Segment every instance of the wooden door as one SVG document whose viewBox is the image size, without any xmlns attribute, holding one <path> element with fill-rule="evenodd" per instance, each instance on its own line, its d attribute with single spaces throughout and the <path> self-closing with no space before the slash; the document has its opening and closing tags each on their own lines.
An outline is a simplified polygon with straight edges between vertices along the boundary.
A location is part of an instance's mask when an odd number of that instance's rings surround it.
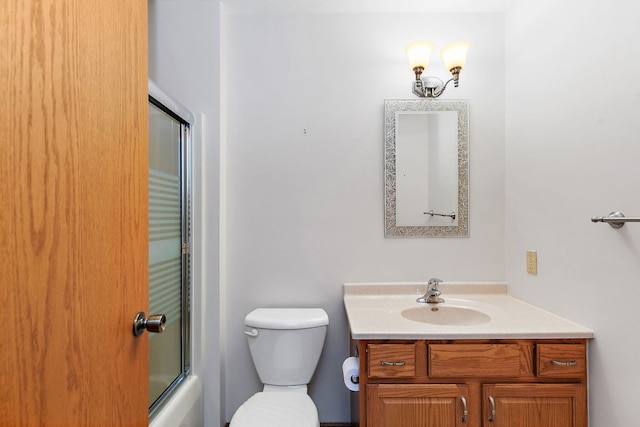
<svg viewBox="0 0 640 427">
<path fill-rule="evenodd" d="M 3 0 L 0 5 L 0 320 L 0 426 L 146 426 L 148 422 L 147 392 L 148 337 L 134 338 L 131 325 L 137 311 L 147 311 L 147 29 L 147 0 Z"/>
<path fill-rule="evenodd" d="M 367 386 L 367 427 L 459 427 L 468 425 L 467 420 L 463 420 L 466 401 L 469 399 L 468 385 L 446 384 L 380 384 Z"/>
<path fill-rule="evenodd" d="M 495 384 L 483 386 L 483 426 L 490 427 L 547 427 L 551 426 L 566 427 L 587 427 L 587 397 L 586 386 L 582 384 Z"/>
</svg>

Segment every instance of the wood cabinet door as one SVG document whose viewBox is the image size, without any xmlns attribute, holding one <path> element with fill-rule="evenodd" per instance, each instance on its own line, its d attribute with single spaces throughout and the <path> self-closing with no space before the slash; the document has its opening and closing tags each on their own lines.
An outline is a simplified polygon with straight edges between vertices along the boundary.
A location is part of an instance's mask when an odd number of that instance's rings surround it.
<svg viewBox="0 0 640 427">
<path fill-rule="evenodd" d="M 135 338 L 131 328 L 137 311 L 148 312 L 147 163 L 148 154 L 147 81 L 147 0 L 3 0 L 0 6 L 0 141 L 0 260 L 0 426 L 148 426 L 148 334 Z"/>
<path fill-rule="evenodd" d="M 367 386 L 367 427 L 458 427 L 468 425 L 462 420 L 465 416 L 466 402 L 469 398 L 468 385 L 446 384 L 380 384 Z"/>
<path fill-rule="evenodd" d="M 586 386 L 582 384 L 494 384 L 483 386 L 483 427 L 587 427 L 587 397 Z"/>
</svg>

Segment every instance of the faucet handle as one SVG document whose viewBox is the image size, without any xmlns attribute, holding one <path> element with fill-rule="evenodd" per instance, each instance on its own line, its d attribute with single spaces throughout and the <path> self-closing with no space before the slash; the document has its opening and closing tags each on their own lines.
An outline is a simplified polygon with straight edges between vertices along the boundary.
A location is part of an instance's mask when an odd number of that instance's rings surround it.
<svg viewBox="0 0 640 427">
<path fill-rule="evenodd" d="M 429 289 L 437 290 L 439 285 L 443 282 L 443 281 L 437 278 L 431 278 L 428 282 L 428 288 L 426 289 L 431 290 Z"/>
</svg>

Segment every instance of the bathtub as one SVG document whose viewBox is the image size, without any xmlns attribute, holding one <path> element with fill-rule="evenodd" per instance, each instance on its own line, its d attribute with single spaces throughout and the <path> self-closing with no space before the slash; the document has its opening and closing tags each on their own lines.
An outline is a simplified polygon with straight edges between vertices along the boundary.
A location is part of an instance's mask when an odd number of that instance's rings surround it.
<svg viewBox="0 0 640 427">
<path fill-rule="evenodd" d="M 197 376 L 191 375 L 184 381 L 169 400 L 154 416 L 149 425 L 151 427 L 202 427 L 204 423 L 203 417 L 202 384 L 200 380 Z"/>
</svg>

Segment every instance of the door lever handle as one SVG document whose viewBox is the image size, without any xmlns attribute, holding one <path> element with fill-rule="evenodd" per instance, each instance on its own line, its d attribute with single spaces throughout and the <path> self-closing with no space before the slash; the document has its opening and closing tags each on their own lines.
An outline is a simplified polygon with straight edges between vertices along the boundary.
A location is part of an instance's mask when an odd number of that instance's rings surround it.
<svg viewBox="0 0 640 427">
<path fill-rule="evenodd" d="M 145 312 L 139 312 L 134 319 L 133 326 L 133 332 L 134 336 L 139 336 L 143 333 L 145 329 L 150 332 L 157 333 L 161 333 L 164 331 L 166 323 L 166 317 L 164 314 L 150 315 L 148 319 L 145 317 Z"/>
</svg>

